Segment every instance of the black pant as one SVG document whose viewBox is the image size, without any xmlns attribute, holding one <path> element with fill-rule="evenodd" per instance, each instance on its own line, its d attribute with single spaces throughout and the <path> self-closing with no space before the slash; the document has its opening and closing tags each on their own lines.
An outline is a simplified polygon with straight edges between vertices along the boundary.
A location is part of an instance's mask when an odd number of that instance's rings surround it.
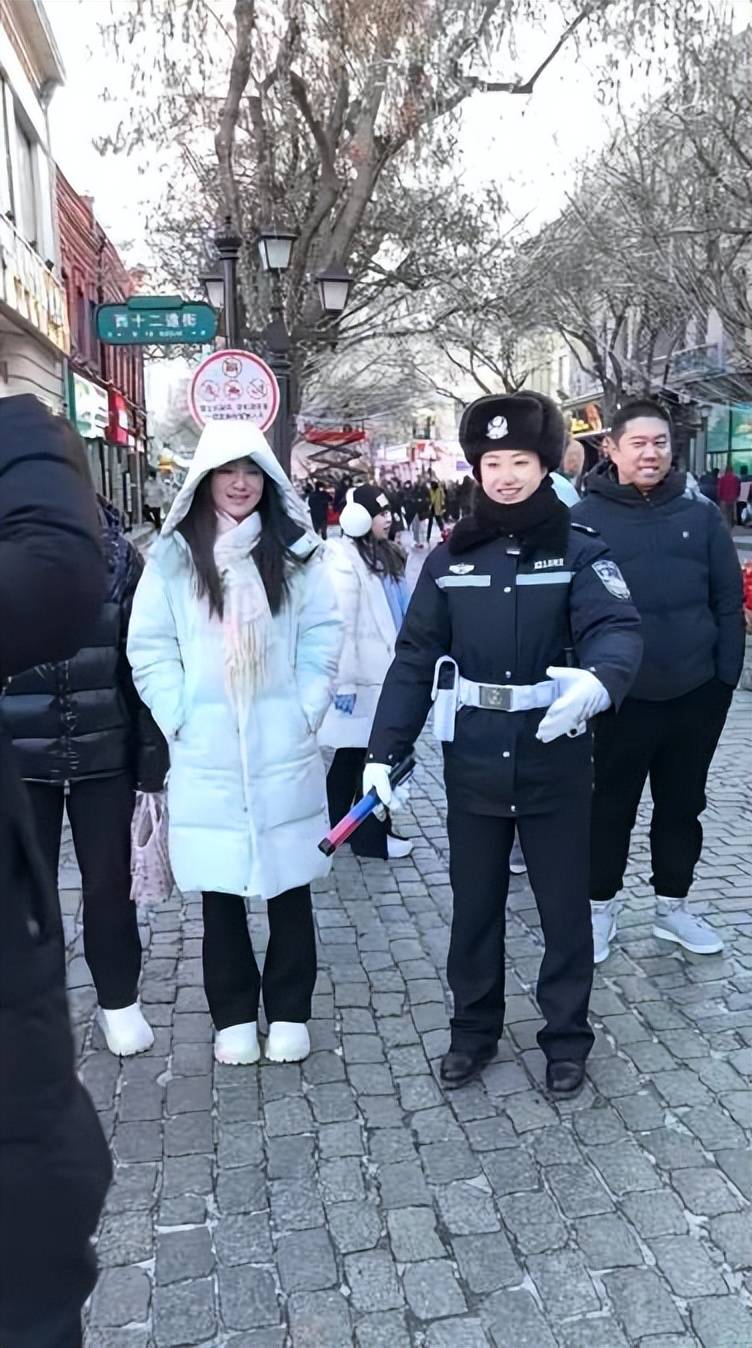
<svg viewBox="0 0 752 1348">
<path fill-rule="evenodd" d="M 152 523 L 158 533 L 161 528 L 161 508 L 143 503 L 143 514 L 148 522 Z"/>
<path fill-rule="evenodd" d="M 505 973 L 505 909 L 509 880 L 509 859 L 516 825 L 541 920 L 545 944 L 536 993 L 545 1024 L 537 1039 L 548 1060 L 585 1060 L 594 1040 L 587 1017 L 593 972 L 593 949 L 588 890 L 588 837 L 590 793 L 574 789 L 570 800 L 551 813 L 510 818 L 472 814 L 449 807 L 447 824 L 450 846 L 450 872 L 454 905 L 447 973 L 454 1000 L 451 1034 L 452 1047 L 460 1051 L 494 1050 L 503 1028 Z"/>
<path fill-rule="evenodd" d="M 445 522 L 444 515 L 431 510 L 428 517 L 427 536 L 427 542 L 430 541 L 434 520 L 436 522 L 440 532 L 444 529 Z"/>
<path fill-rule="evenodd" d="M 78 1307 L 72 1312 L 59 1313 L 41 1323 L 37 1323 L 33 1328 L 21 1331 L 0 1331 L 0 1342 L 3 1348 L 81 1348 L 82 1342 L 81 1315 Z"/>
<path fill-rule="evenodd" d="M 349 811 L 355 800 L 360 798 L 362 777 L 367 752 L 365 748 L 337 748 L 327 775 L 327 795 L 330 820 L 332 825 L 338 823 Z M 363 857 L 387 859 L 387 836 L 390 830 L 389 813 L 383 822 L 373 814 L 364 820 L 349 840 L 354 854 Z"/>
<path fill-rule="evenodd" d="M 217 892 L 204 892 L 203 897 L 203 959 L 204 985 L 212 1019 L 217 1030 L 257 1020 L 261 993 L 268 1022 L 281 1021 L 304 1023 L 310 1018 L 312 997 L 317 973 L 316 948 L 310 886 L 300 886 L 269 900 L 267 907 L 270 934 L 262 976 L 259 972 L 249 933 L 244 899 L 240 896 Z"/>
<path fill-rule="evenodd" d="M 115 776 L 72 782 L 67 799 L 62 786 L 35 782 L 27 783 L 41 849 L 57 887 L 64 803 L 70 820 L 75 851 L 82 879 L 84 954 L 95 985 L 100 1007 L 113 1011 L 135 1003 L 141 966 L 141 948 L 135 904 L 130 901 L 130 830 L 134 804 L 134 792 L 130 775 L 123 773 Z"/>
<path fill-rule="evenodd" d="M 597 719 L 595 738 L 595 786 L 591 849 L 591 898 L 596 901 L 610 900 L 621 890 L 629 852 L 630 838 L 644 786 L 649 776 L 653 805 L 650 833 L 652 871 L 651 881 L 657 894 L 671 898 L 685 898 L 690 890 L 695 866 L 701 854 L 703 835 L 699 817 L 706 805 L 705 789 L 708 772 L 730 705 L 732 689 L 716 679 L 681 697 L 660 702 L 626 699 L 618 713 L 609 713 Z"/>
</svg>

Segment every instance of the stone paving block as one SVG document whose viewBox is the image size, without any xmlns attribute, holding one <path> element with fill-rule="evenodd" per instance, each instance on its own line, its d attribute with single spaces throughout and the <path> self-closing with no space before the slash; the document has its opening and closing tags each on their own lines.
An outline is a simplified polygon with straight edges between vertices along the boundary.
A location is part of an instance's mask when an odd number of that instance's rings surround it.
<svg viewBox="0 0 752 1348">
<path fill-rule="evenodd" d="M 458 1141 L 429 1143 L 420 1147 L 420 1157 L 427 1177 L 430 1183 L 445 1184 L 457 1179 L 471 1179 L 481 1173 L 481 1166 L 479 1158 L 475 1156 L 464 1140 Z"/>
<path fill-rule="evenodd" d="M 213 1281 L 209 1278 L 172 1286 L 158 1287 L 155 1292 L 154 1303 L 154 1337 L 157 1348 L 176 1348 L 183 1345 L 205 1344 L 216 1333 L 217 1321 Z"/>
<path fill-rule="evenodd" d="M 148 1211 L 155 1205 L 157 1184 L 159 1171 L 157 1164 L 149 1163 L 115 1166 L 113 1181 L 107 1195 L 105 1211 L 113 1213 L 131 1213 L 143 1210 Z"/>
<path fill-rule="evenodd" d="M 158 1161 L 162 1159 L 163 1146 L 162 1139 L 162 1124 L 156 1121 L 117 1123 L 113 1144 L 116 1160 L 124 1164 L 151 1161 Z"/>
<path fill-rule="evenodd" d="M 271 1264 L 274 1258 L 271 1237 L 269 1218 L 266 1213 L 256 1213 L 221 1216 L 214 1227 L 214 1242 L 218 1259 L 222 1264 L 233 1265 L 264 1263 Z"/>
<path fill-rule="evenodd" d="M 424 1207 L 394 1209 L 387 1214 L 388 1231 L 393 1254 L 396 1260 L 401 1263 L 407 1263 L 444 1257 L 446 1251 L 436 1231 L 436 1217 L 432 1208 Z"/>
<path fill-rule="evenodd" d="M 345 1073 L 342 1059 L 332 1051 L 326 1050 L 312 1053 L 302 1066 L 303 1077 L 312 1085 L 320 1085 L 340 1082 L 344 1080 Z"/>
<path fill-rule="evenodd" d="M 741 1127 L 748 1130 L 752 1129 L 752 1093 L 748 1090 L 735 1090 L 722 1094 L 719 1098 L 722 1106 Z"/>
<path fill-rule="evenodd" d="M 345 1255 L 345 1276 L 350 1289 L 353 1310 L 364 1312 L 396 1309 L 402 1307 L 403 1299 L 398 1282 L 395 1264 L 389 1253 L 384 1250 L 373 1250 Z"/>
<path fill-rule="evenodd" d="M 385 1055 L 383 1042 L 378 1034 L 347 1034 L 343 1035 L 342 1043 L 344 1059 L 349 1064 L 383 1063 Z"/>
<path fill-rule="evenodd" d="M 480 1159 L 484 1173 L 495 1193 L 500 1195 L 540 1188 L 541 1179 L 538 1168 L 528 1154 L 519 1147 L 509 1147 L 502 1150 L 482 1153 Z"/>
<path fill-rule="evenodd" d="M 335 1284 L 337 1275 L 332 1246 L 326 1231 L 322 1228 L 283 1234 L 277 1244 L 277 1266 L 282 1287 L 286 1292 L 322 1290 Z"/>
<path fill-rule="evenodd" d="M 523 1272 L 516 1259 L 509 1241 L 501 1231 L 485 1234 L 457 1235 L 452 1238 L 452 1247 L 462 1279 L 473 1294 L 483 1294 L 519 1284 L 523 1278 Z"/>
<path fill-rule="evenodd" d="M 718 1164 L 736 1187 L 746 1198 L 752 1200 L 752 1154 L 745 1149 L 737 1150 L 722 1150 L 715 1153 L 715 1158 Z"/>
<path fill-rule="evenodd" d="M 435 1080 L 427 1075 L 399 1078 L 396 1083 L 399 1098 L 403 1109 L 408 1112 L 426 1109 L 443 1103 L 444 1097 Z"/>
<path fill-rule="evenodd" d="M 314 1179 L 283 1179 L 272 1181 L 269 1185 L 271 1209 L 275 1226 L 279 1231 L 298 1230 L 324 1225 L 325 1217 L 317 1185 Z"/>
<path fill-rule="evenodd" d="M 539 1165 L 546 1166 L 558 1164 L 570 1165 L 580 1163 L 582 1156 L 573 1137 L 561 1124 L 542 1130 L 531 1139 L 532 1154 Z M 579 1115 L 573 1115 L 573 1119 L 577 1119 Z"/>
<path fill-rule="evenodd" d="M 726 1285 L 716 1266 L 699 1240 L 690 1235 L 656 1237 L 649 1242 L 656 1261 L 667 1282 L 676 1295 L 685 1298 L 707 1295 L 723 1295 L 726 1290 Z"/>
<path fill-rule="evenodd" d="M 711 1240 L 722 1252 L 724 1257 L 732 1268 L 748 1271 L 752 1268 L 752 1214 L 748 1209 L 743 1212 L 717 1216 L 710 1222 L 709 1231 Z"/>
<path fill-rule="evenodd" d="M 711 1150 L 741 1147 L 745 1145 L 744 1133 L 737 1123 L 728 1117 L 717 1104 L 707 1106 L 699 1106 L 692 1109 L 682 1116 L 685 1124 L 697 1137 L 704 1148 Z"/>
<path fill-rule="evenodd" d="M 345 1122 L 353 1120 L 358 1115 L 352 1090 L 347 1083 L 330 1083 L 313 1086 L 308 1095 L 316 1120 L 320 1123 Z"/>
<path fill-rule="evenodd" d="M 186 1195 L 179 1198 L 165 1199 L 160 1202 L 157 1218 L 157 1223 L 160 1228 L 189 1225 L 200 1225 L 206 1221 L 207 1207 L 205 1198 L 191 1195 Z"/>
<path fill-rule="evenodd" d="M 198 1113 L 180 1115 L 167 1119 L 164 1126 L 164 1145 L 165 1155 L 170 1157 L 194 1154 L 211 1153 L 214 1147 L 213 1138 L 213 1126 L 211 1113 Z"/>
<path fill-rule="evenodd" d="M 377 1178 L 381 1194 L 382 1205 L 386 1208 L 418 1206 L 430 1203 L 430 1195 L 420 1162 L 406 1161 L 380 1166 L 378 1170 Z"/>
<path fill-rule="evenodd" d="M 294 1293 L 288 1304 L 291 1338 L 296 1348 L 352 1348 L 353 1339 L 348 1302 L 339 1292 Z"/>
<path fill-rule="evenodd" d="M 292 1096 L 265 1103 L 264 1111 L 265 1130 L 268 1136 L 273 1137 L 307 1133 L 313 1131 L 313 1118 L 310 1106 L 305 1098 Z"/>
<path fill-rule="evenodd" d="M 678 1169 L 701 1166 L 707 1164 L 707 1160 L 697 1139 L 691 1134 L 667 1128 L 663 1128 L 646 1134 L 640 1138 L 640 1147 L 651 1154 L 661 1168 L 673 1171 Z M 683 1120 L 687 1115 L 681 1115 Z"/>
<path fill-rule="evenodd" d="M 202 1044 L 181 1044 L 174 1047 L 172 1058 L 172 1071 L 174 1076 L 204 1075 L 212 1070 L 212 1054 L 211 1043 Z"/>
<path fill-rule="evenodd" d="M 141 1263 L 151 1258 L 153 1242 L 152 1219 L 150 1213 L 135 1213 L 121 1212 L 115 1216 L 108 1217 L 102 1222 L 97 1241 L 97 1259 L 102 1266 L 117 1266 Z"/>
<path fill-rule="evenodd" d="M 375 1095 L 394 1096 L 394 1084 L 389 1066 L 374 1064 L 349 1066 L 348 1073 L 349 1081 L 356 1093 L 370 1096 Z"/>
<path fill-rule="evenodd" d="M 319 1180 L 324 1203 L 335 1203 L 339 1201 L 353 1201 L 365 1197 L 365 1191 L 362 1166 L 358 1157 L 345 1157 L 321 1162 L 319 1169 Z"/>
<path fill-rule="evenodd" d="M 409 1127 L 406 1123 L 401 1129 L 392 1128 L 374 1130 L 369 1140 L 369 1152 L 374 1163 L 380 1165 L 409 1160 L 417 1160 L 417 1148 Z"/>
<path fill-rule="evenodd" d="M 358 1107 L 364 1118 L 367 1126 L 371 1128 L 401 1128 L 404 1124 L 403 1112 L 394 1096 L 389 1097 L 378 1095 L 374 1096 L 360 1096 L 358 1100 Z"/>
<path fill-rule="evenodd" d="M 163 1285 L 206 1277 L 212 1272 L 214 1265 L 211 1237 L 208 1228 L 201 1226 L 193 1229 L 159 1234 L 157 1238 L 156 1263 L 155 1267 L 157 1284 Z"/>
<path fill-rule="evenodd" d="M 546 1171 L 546 1178 L 555 1197 L 566 1216 L 574 1218 L 607 1212 L 613 1209 L 613 1202 L 594 1172 L 584 1161 L 572 1166 L 549 1166 Z"/>
<path fill-rule="evenodd" d="M 226 1327 L 232 1329 L 248 1329 L 276 1325 L 280 1319 L 274 1278 L 271 1272 L 251 1264 L 235 1266 L 220 1265 L 218 1279 L 219 1297 L 223 1322 Z"/>
<path fill-rule="evenodd" d="M 377 1243 L 381 1235 L 381 1217 L 378 1209 L 373 1202 L 364 1200 L 354 1202 L 336 1203 L 328 1206 L 326 1214 L 328 1229 L 335 1244 L 342 1254 L 347 1254 L 372 1249 Z"/>
<path fill-rule="evenodd" d="M 526 1093 L 515 1094 L 504 1100 L 505 1111 L 517 1132 L 522 1133 L 554 1124 L 558 1118 L 555 1110 L 539 1092 L 530 1091 Z"/>
<path fill-rule="evenodd" d="M 598 1170 L 609 1189 L 618 1196 L 635 1191 L 648 1191 L 654 1189 L 658 1183 L 657 1173 L 646 1155 L 634 1140 L 628 1139 L 619 1143 L 589 1148 L 588 1157 Z"/>
<path fill-rule="evenodd" d="M 526 1290 L 498 1292 L 486 1300 L 481 1307 L 481 1318 L 484 1325 L 489 1329 L 495 1348 L 557 1348 L 556 1341 L 530 1292 Z"/>
<path fill-rule="evenodd" d="M 602 1145 L 620 1141 L 627 1135 L 624 1121 L 611 1105 L 600 1104 L 593 1108 L 576 1113 L 572 1120 L 574 1132 L 581 1143 L 586 1147 Z"/>
<path fill-rule="evenodd" d="M 714 1217 L 724 1213 L 737 1212 L 744 1205 L 723 1176 L 717 1169 L 708 1167 L 678 1170 L 672 1176 L 672 1183 L 688 1209 L 695 1214 Z"/>
<path fill-rule="evenodd" d="M 557 1213 L 556 1207 L 548 1195 L 541 1193 L 527 1193 L 501 1197 L 498 1202 L 504 1228 L 513 1236 L 521 1251 L 526 1254 L 540 1253 L 554 1250 L 566 1244 L 567 1232 Z"/>
<path fill-rule="evenodd" d="M 211 1192 L 213 1184 L 213 1158 L 208 1156 L 191 1156 L 187 1157 L 165 1159 L 163 1167 L 162 1198 L 168 1198 L 182 1196 L 188 1194 L 205 1195 Z"/>
<path fill-rule="evenodd" d="M 314 1158 L 314 1140 L 312 1136 L 302 1136 L 269 1138 L 267 1142 L 267 1161 L 268 1175 L 270 1179 L 289 1178 L 305 1178 L 313 1175 L 315 1169 Z"/>
<path fill-rule="evenodd" d="M 221 1213 L 237 1214 L 264 1210 L 267 1206 L 266 1178 L 262 1167 L 251 1166 L 218 1175 L 216 1192 L 217 1206 Z"/>
<path fill-rule="evenodd" d="M 479 1319 L 473 1319 L 467 1318 L 453 1318 L 436 1321 L 428 1327 L 426 1338 L 426 1348 L 488 1348 L 490 1341 Z"/>
<path fill-rule="evenodd" d="M 702 1348 L 739 1348 L 752 1342 L 752 1310 L 735 1295 L 705 1298 L 690 1304 L 690 1317 L 693 1330 Z"/>
<path fill-rule="evenodd" d="M 464 1314 L 468 1308 L 451 1261 L 438 1259 L 410 1265 L 405 1271 L 403 1278 L 405 1297 L 412 1312 L 422 1321 Z"/>
<path fill-rule="evenodd" d="M 638 1341 L 645 1337 L 662 1333 L 682 1333 L 684 1328 L 681 1317 L 665 1285 L 654 1271 L 649 1269 L 628 1269 L 604 1274 L 603 1281 L 618 1317 L 624 1326 L 630 1341 Z"/>
<path fill-rule="evenodd" d="M 358 1348 L 411 1348 L 411 1341 L 403 1314 L 391 1311 L 365 1316 L 357 1322 L 355 1330 L 355 1342 Z"/>
<path fill-rule="evenodd" d="M 600 1301 L 580 1255 L 564 1250 L 555 1253 L 530 1257 L 527 1261 L 529 1271 L 536 1286 L 547 1315 L 555 1324 L 566 1318 L 600 1309 Z"/>
<path fill-rule="evenodd" d="M 576 1245 L 580 1248 L 589 1269 L 605 1269 L 644 1265 L 644 1255 L 627 1222 L 617 1213 L 588 1217 L 577 1222 L 575 1228 Z"/>
<path fill-rule="evenodd" d="M 260 1118 L 260 1107 L 258 1089 L 254 1083 L 252 1088 L 241 1089 L 224 1087 L 217 1092 L 217 1111 L 220 1128 L 225 1124 L 241 1122 L 258 1122 Z"/>
<path fill-rule="evenodd" d="M 101 1273 L 93 1294 L 89 1315 L 90 1324 L 96 1328 L 121 1326 L 145 1322 L 148 1314 L 151 1293 L 149 1277 L 141 1268 L 134 1267 L 106 1269 Z"/>
<path fill-rule="evenodd" d="M 210 1076 L 190 1076 L 188 1077 L 178 1077 L 168 1082 L 166 1097 L 166 1114 L 171 1115 L 193 1112 L 206 1112 L 212 1109 L 212 1083 Z"/>
<path fill-rule="evenodd" d="M 580 1319 L 563 1324 L 556 1329 L 562 1348 L 631 1348 L 615 1320 L 609 1317 L 600 1316 L 592 1319 Z M 651 1337 L 644 1341 L 647 1348 L 660 1348 L 659 1341 Z M 677 1348 L 686 1348 L 685 1344 L 677 1344 Z"/>
</svg>

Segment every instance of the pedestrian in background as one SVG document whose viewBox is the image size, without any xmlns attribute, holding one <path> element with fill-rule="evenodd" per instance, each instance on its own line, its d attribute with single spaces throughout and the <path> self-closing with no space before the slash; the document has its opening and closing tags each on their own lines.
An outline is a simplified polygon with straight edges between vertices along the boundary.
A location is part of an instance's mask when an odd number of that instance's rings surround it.
<svg viewBox="0 0 752 1348">
<path fill-rule="evenodd" d="M 426 542 L 430 543 L 431 535 L 434 521 L 437 525 L 440 536 L 445 524 L 446 504 L 446 493 L 443 484 L 432 478 L 428 486 L 429 510 Z"/>
<path fill-rule="evenodd" d="M 112 504 L 98 496 L 97 503 L 102 549 L 107 569 L 106 598 L 81 650 L 63 662 L 46 662 L 9 680 L 2 701 L 6 724 L 13 741 L 18 769 L 27 786 L 42 854 L 56 889 L 64 814 L 67 809 L 82 880 L 84 954 L 96 988 L 102 1026 L 109 1051 L 122 1057 L 150 1049 L 154 1036 L 139 1007 L 137 993 L 142 954 L 135 905 L 131 901 L 131 825 L 136 791 L 161 792 L 169 760 L 164 739 L 135 690 L 126 654 L 126 640 L 133 596 L 144 566 L 141 557 L 125 536 L 125 521 Z M 72 452 L 78 455 L 82 473 L 88 477 L 84 448 L 74 430 L 68 429 Z"/>
<path fill-rule="evenodd" d="M 158 532 L 161 527 L 162 508 L 165 501 L 165 491 L 161 480 L 154 469 L 149 469 L 143 491 L 144 514 Z"/>
<path fill-rule="evenodd" d="M 618 713 L 610 712 L 598 720 L 595 738 L 595 778 L 591 862 L 591 890 L 595 961 L 605 961 L 614 938 L 631 836 L 644 786 L 649 778 L 653 807 L 650 834 L 653 887 L 657 898 L 653 934 L 699 955 L 721 952 L 724 943 L 714 929 L 688 911 L 687 899 L 704 838 L 699 818 L 706 806 L 706 779 L 742 667 L 744 644 L 741 572 L 733 543 L 715 504 L 685 492 L 685 474 L 672 466 L 671 425 L 667 411 L 649 399 L 627 403 L 613 419 L 606 460 L 587 477 L 587 497 L 572 511 L 575 519 L 598 530 L 621 568 L 642 619 L 644 657 L 632 689 Z"/>
<path fill-rule="evenodd" d="M 0 1343 L 3 1348 L 81 1348 L 81 1308 L 97 1280 L 92 1241 L 112 1172 L 103 1132 L 90 1099 L 77 1078 L 65 986 L 65 951 L 61 916 L 53 884 L 38 845 L 27 794 L 20 782 L 0 703 Z M 102 601 L 105 579 L 94 495 L 71 452 L 64 421 L 51 415 L 34 396 L 0 399 L 0 683 L 45 660 L 57 661 L 72 655 L 86 638 Z"/>
<path fill-rule="evenodd" d="M 314 530 L 321 538 L 326 539 L 328 530 L 328 514 L 331 503 L 331 497 L 321 482 L 317 481 L 308 498 L 308 506 Z"/>
<path fill-rule="evenodd" d="M 414 591 L 375 716 L 363 783 L 390 806 L 389 768 L 411 752 L 434 698 L 434 729 L 443 741 L 453 913 L 447 974 L 454 1001 L 450 1046 L 441 1063 L 441 1080 L 450 1089 L 471 1081 L 494 1055 L 503 1026 L 505 909 L 515 825 L 522 841 L 545 940 L 537 992 L 545 1023 L 537 1038 L 547 1059 L 546 1088 L 558 1099 L 580 1091 L 593 1036 L 587 1018 L 593 966 L 588 884 L 588 848 L 592 773 L 589 719 L 625 695 L 642 655 L 638 617 L 604 543 L 587 528 L 575 527 L 548 476 L 559 465 L 566 435 L 559 407 L 540 394 L 482 397 L 464 411 L 459 440 L 479 484 L 472 515 L 458 522 L 448 542 L 430 553 Z"/>
<path fill-rule="evenodd" d="M 718 501 L 724 521 L 731 532 L 737 523 L 737 503 L 739 499 L 741 486 L 740 479 L 729 463 L 718 481 Z"/>
<path fill-rule="evenodd" d="M 360 790 L 367 745 L 384 678 L 393 658 L 395 641 L 408 605 L 404 554 L 388 538 L 390 521 L 388 497 L 377 488 L 367 484 L 352 490 L 340 518 L 343 537 L 327 544 L 326 557 L 344 625 L 344 640 L 335 686 L 335 697 L 319 732 L 319 743 L 336 751 L 326 778 L 330 822 L 336 823 L 349 811 Z M 393 834 L 388 813 L 384 819 L 371 814 L 351 837 L 352 851 L 359 856 L 385 859 L 409 856 L 412 843 Z"/>
<path fill-rule="evenodd" d="M 748 466 L 745 464 L 740 466 L 740 475 L 739 479 L 740 485 L 739 493 L 737 503 L 737 524 L 742 525 L 745 521 L 745 515 L 750 499 L 750 492 L 752 488 L 752 479 L 750 476 Z"/>
<path fill-rule="evenodd" d="M 326 874 L 330 866 L 316 846 L 328 829 L 324 766 L 315 737 L 329 704 L 343 635 L 336 600 L 316 539 L 307 530 L 302 504 L 260 431 L 249 422 L 211 422 L 204 428 L 188 476 L 152 549 L 135 597 L 127 648 L 137 688 L 169 742 L 170 758 L 168 793 L 170 858 L 178 888 L 203 891 L 203 981 L 216 1033 L 214 1051 L 217 1062 L 250 1064 L 259 1058 L 257 1023 L 261 992 L 269 1026 L 266 1055 L 272 1061 L 299 1061 L 311 1050 L 307 1027 L 316 975 L 316 949 L 309 882 Z M 259 972 L 247 927 L 246 899 L 255 896 L 267 901 L 270 935 L 262 976 Z"/>
</svg>

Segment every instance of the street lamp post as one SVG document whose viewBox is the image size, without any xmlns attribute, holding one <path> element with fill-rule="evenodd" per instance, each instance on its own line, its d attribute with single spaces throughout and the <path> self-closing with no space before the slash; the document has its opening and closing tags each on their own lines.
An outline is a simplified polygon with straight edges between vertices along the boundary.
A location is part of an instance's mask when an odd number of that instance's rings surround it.
<svg viewBox="0 0 752 1348">
<path fill-rule="evenodd" d="M 226 217 L 224 229 L 214 238 L 219 263 L 201 278 L 209 303 L 216 309 L 224 308 L 225 334 L 228 347 L 238 347 L 242 337 L 258 338 L 263 346 L 263 353 L 278 382 L 280 394 L 279 410 L 272 427 L 272 448 L 285 472 L 289 473 L 292 443 L 292 383 L 294 376 L 293 345 L 307 334 L 305 330 L 298 330 L 291 336 L 285 322 L 281 277 L 289 268 L 297 233 L 271 226 L 261 231 L 258 242 L 262 270 L 270 275 L 272 291 L 271 320 L 259 335 L 240 328 L 237 279 L 237 265 L 242 239 L 233 232 L 230 217 Z M 322 312 L 331 318 L 342 313 L 347 304 L 353 279 L 348 272 L 333 262 L 315 277 Z"/>
</svg>

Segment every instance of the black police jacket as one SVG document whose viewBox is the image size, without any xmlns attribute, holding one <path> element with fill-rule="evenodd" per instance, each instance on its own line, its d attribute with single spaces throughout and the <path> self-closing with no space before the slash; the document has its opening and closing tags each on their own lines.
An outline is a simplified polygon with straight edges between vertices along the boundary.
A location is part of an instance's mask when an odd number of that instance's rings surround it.
<svg viewBox="0 0 752 1348">
<path fill-rule="evenodd" d="M 70 1314 L 89 1296 L 97 1271 L 89 1238 L 95 1230 L 111 1173 L 106 1142 L 89 1097 L 77 1080 L 66 996 L 63 933 L 56 893 L 36 842 L 30 805 L 18 775 L 0 704 L 0 1343 L 5 1344 L 14 1332 L 25 1332 L 29 1343 L 39 1323 L 54 1315 Z M 81 646 L 105 595 L 105 570 L 93 491 L 83 480 L 67 441 L 65 422 L 51 415 L 33 395 L 0 398 L 0 681 L 40 661 L 64 659 Z"/>
<path fill-rule="evenodd" d="M 717 506 L 702 496 L 687 493 L 685 475 L 674 470 L 646 497 L 636 487 L 619 484 L 609 463 L 603 463 L 586 478 L 587 497 L 573 509 L 573 518 L 599 530 L 622 571 L 642 620 L 644 658 L 630 694 L 633 698 L 661 701 L 683 695 L 715 678 L 735 688 L 741 672 L 744 652 L 744 628 L 741 572 L 734 544 Z"/>
<path fill-rule="evenodd" d="M 527 685 L 545 681 L 547 666 L 576 664 L 592 671 L 606 687 L 614 705 L 619 706 L 639 666 L 642 650 L 638 617 L 627 590 L 602 540 L 590 529 L 570 525 L 569 513 L 562 508 L 551 525 L 536 530 L 523 540 L 484 533 L 472 516 L 460 522 L 448 544 L 439 546 L 427 559 L 409 606 L 375 716 L 368 756 L 371 761 L 395 764 L 411 750 L 430 709 L 435 663 L 443 655 L 451 655 L 464 678 L 481 683 Z M 457 713 L 454 742 L 444 744 L 445 780 L 449 805 L 472 812 L 512 817 L 550 811 L 573 790 L 589 784 L 592 769 L 590 733 L 543 744 L 534 737 L 545 711 L 511 712 L 465 707 Z"/>
<path fill-rule="evenodd" d="M 165 740 L 135 690 L 125 648 L 131 604 L 144 565 L 134 546 L 124 537 L 122 517 L 110 503 L 99 499 L 99 514 L 103 549 L 108 566 L 108 595 L 80 650 L 69 660 L 41 664 L 9 680 L 2 701 L 6 725 L 15 745 L 17 767 L 23 779 L 60 784 L 128 772 L 141 790 L 161 791 L 168 766 L 168 752 Z"/>
</svg>

